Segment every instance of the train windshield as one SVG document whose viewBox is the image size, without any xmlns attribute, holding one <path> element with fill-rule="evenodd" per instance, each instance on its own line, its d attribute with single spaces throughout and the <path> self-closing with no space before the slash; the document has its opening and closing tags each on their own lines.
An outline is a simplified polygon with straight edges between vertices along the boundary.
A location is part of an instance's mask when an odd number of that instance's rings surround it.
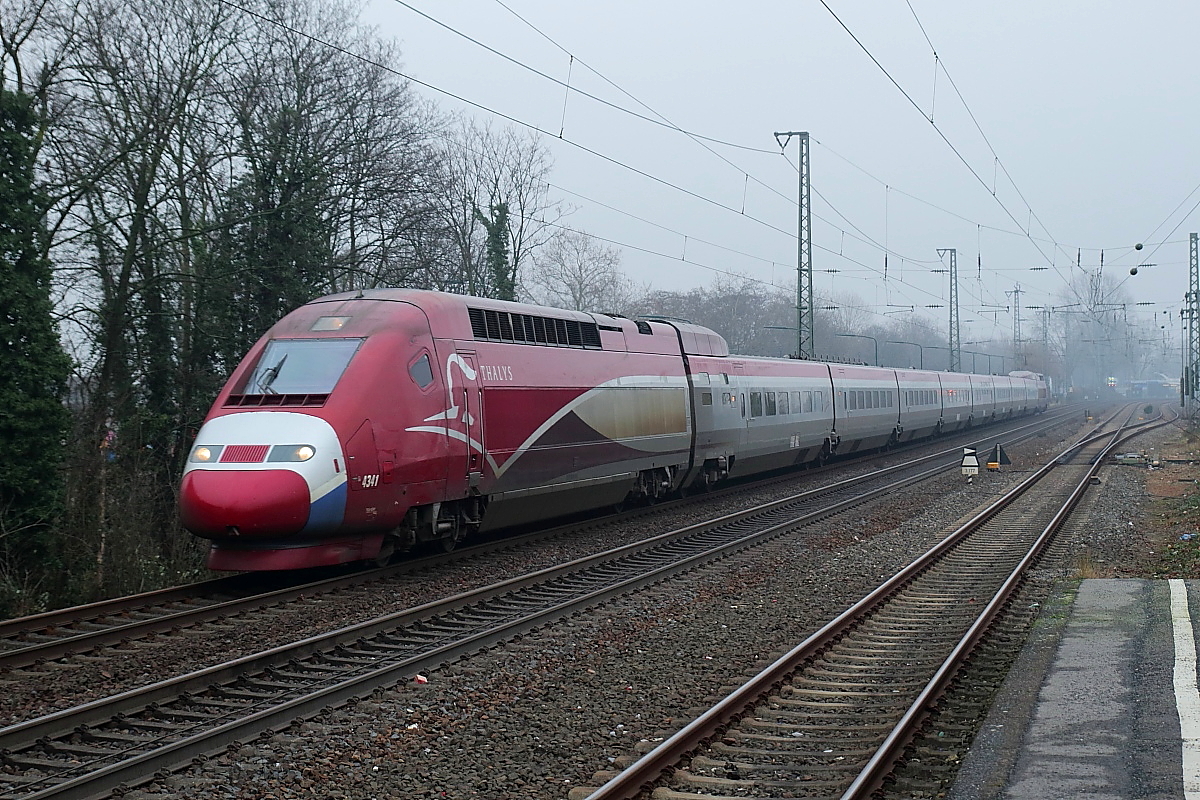
<svg viewBox="0 0 1200 800">
<path fill-rule="evenodd" d="M 361 338 L 348 339 L 317 339 L 271 340 L 243 389 L 243 394 L 327 394 L 331 392 L 362 342 Z"/>
</svg>

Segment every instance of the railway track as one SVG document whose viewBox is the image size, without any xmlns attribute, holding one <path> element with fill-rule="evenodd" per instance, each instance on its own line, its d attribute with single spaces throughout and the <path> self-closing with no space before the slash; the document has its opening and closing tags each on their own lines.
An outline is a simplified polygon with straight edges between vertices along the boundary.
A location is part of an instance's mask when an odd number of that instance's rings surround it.
<svg viewBox="0 0 1200 800">
<path fill-rule="evenodd" d="M 234 619 L 241 624 L 254 624 L 254 617 L 290 603 L 376 584 L 452 561 L 485 556 L 497 550 L 515 548 L 531 540 L 539 540 L 596 525 L 599 521 L 577 522 L 525 535 L 478 544 L 452 553 L 409 560 L 383 568 L 346 574 L 342 569 L 314 580 L 298 581 L 296 576 L 273 574 L 237 575 L 0 622 L 0 674 L 114 646 L 123 646 L 152 637 Z M 1061 419 L 1058 414 L 1047 414 L 1004 431 L 986 431 L 988 437 L 1024 437 Z M 690 501 L 682 500 L 624 512 L 625 519 L 670 511 Z M 711 493 L 712 498 L 747 490 L 740 484 Z M 794 475 L 753 483 L 754 487 L 796 480 Z M 949 457 L 959 451 L 957 446 L 926 458 Z M 1069 417 L 1073 412 L 1060 412 Z"/>
<path fill-rule="evenodd" d="M 287 725 L 319 711 L 578 612 L 609 599 L 706 564 L 923 479 L 957 464 L 959 449 L 894 467 L 630 545 L 216 666 L 0 730 L 0 798 L 90 797 L 149 779 L 154 774 Z"/>
<path fill-rule="evenodd" d="M 574 788 L 570 796 L 599 800 L 648 797 L 658 800 L 699 800 L 716 797 L 839 797 L 848 800 L 868 797 L 881 787 L 956 672 L 1004 608 L 1023 576 L 1090 484 L 1107 454 L 1131 435 L 1124 424 L 1113 426 L 1110 419 L 985 509 L 916 561 L 633 764 L 594 790 Z M 1168 420 L 1141 424 L 1141 428 L 1171 424 Z"/>
</svg>

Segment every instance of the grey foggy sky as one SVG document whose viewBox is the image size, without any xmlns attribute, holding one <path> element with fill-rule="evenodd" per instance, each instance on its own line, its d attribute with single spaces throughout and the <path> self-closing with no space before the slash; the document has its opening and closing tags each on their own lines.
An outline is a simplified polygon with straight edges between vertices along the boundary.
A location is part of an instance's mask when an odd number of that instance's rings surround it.
<svg viewBox="0 0 1200 800">
<path fill-rule="evenodd" d="M 796 172 L 779 154 L 773 131 L 808 130 L 812 136 L 814 262 L 817 294 L 852 292 L 877 314 L 912 306 L 942 330 L 946 311 L 920 308 L 945 302 L 948 291 L 936 248 L 957 248 L 965 339 L 1011 332 L 1012 316 L 976 312 L 1012 302 L 1004 293 L 1021 283 L 1023 305 L 1060 304 L 1079 247 L 1084 267 L 1095 272 L 1104 249 L 1105 273 L 1122 280 L 1132 302 L 1155 302 L 1138 310 L 1139 320 L 1168 311 L 1176 324 L 1188 273 L 1188 233 L 1200 229 L 1200 212 L 1184 218 L 1200 197 L 1200 159 L 1196 139 L 1197 82 L 1195 31 L 1200 29 L 1200 3 L 1021 0 L 993 3 L 910 0 L 925 33 L 905 0 L 826 3 L 921 109 L 915 108 L 819 0 L 732 3 L 613 0 L 595 4 L 526 0 L 406 0 L 412 7 L 524 64 L 642 115 L 661 114 L 682 129 L 769 153 L 698 143 L 683 134 L 616 111 L 522 69 L 446 30 L 393 0 L 368 0 L 365 19 L 400 44 L 404 71 L 417 79 L 555 134 L 543 139 L 554 157 L 553 194 L 575 207 L 568 224 L 621 244 L 625 272 L 660 289 L 684 289 L 713 282 L 718 268 L 795 290 Z M 426 88 L 414 87 L 441 107 L 500 125 L 510 123 Z M 959 100 L 951 78 L 1001 160 L 999 166 Z M 653 176 L 676 189 L 617 165 L 612 160 Z M 794 140 L 785 152 L 793 165 L 798 148 Z M 928 34 L 944 68 L 936 70 Z M 1130 266 L 1155 263 L 1130 278 Z M 554 41 L 523 24 L 505 5 Z"/>
</svg>

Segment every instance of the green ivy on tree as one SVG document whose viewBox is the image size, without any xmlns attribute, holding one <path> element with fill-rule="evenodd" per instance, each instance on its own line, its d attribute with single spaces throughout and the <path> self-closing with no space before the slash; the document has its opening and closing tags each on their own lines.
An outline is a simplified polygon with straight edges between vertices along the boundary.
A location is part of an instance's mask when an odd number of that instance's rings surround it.
<svg viewBox="0 0 1200 800">
<path fill-rule="evenodd" d="M 507 201 L 497 201 L 490 206 L 491 217 L 485 216 L 479 208 L 475 208 L 476 219 L 483 225 L 487 233 L 485 256 L 488 278 L 492 288 L 490 296 L 496 299 L 512 301 L 516 300 L 516 281 L 509 261 L 508 232 L 509 211 Z"/>
<path fill-rule="evenodd" d="M 60 512 L 62 489 L 59 468 L 70 417 L 62 402 L 70 366 L 57 335 L 50 297 L 51 267 L 45 253 L 46 230 L 43 219 L 45 199 L 35 184 L 35 142 L 39 121 L 30 96 L 0 88 L 0 377 L 0 535 L 0 544 L 9 556 L 9 568 L 51 574 L 54 559 L 50 539 L 51 525 Z"/>
</svg>

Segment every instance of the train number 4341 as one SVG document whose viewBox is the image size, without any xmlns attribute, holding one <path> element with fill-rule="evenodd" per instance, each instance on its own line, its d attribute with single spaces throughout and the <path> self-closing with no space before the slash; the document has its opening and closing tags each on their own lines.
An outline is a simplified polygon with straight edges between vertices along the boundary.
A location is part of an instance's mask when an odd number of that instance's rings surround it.
<svg viewBox="0 0 1200 800">
<path fill-rule="evenodd" d="M 360 480 L 361 486 L 363 489 L 373 488 L 379 485 L 380 477 L 378 474 L 371 474 L 369 475 L 363 475 Z"/>
</svg>

